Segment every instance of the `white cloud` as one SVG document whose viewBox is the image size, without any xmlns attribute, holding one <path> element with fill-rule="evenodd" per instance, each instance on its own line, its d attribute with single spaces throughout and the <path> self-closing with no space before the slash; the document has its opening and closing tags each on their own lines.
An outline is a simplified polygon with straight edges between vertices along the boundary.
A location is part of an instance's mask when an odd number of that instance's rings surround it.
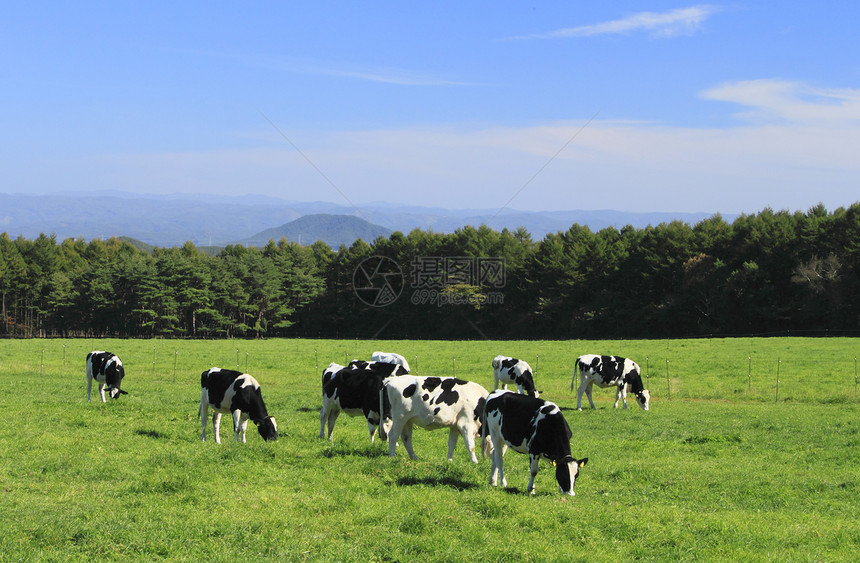
<svg viewBox="0 0 860 563">
<path fill-rule="evenodd" d="M 565 28 L 544 33 L 526 36 L 519 38 L 533 38 L 537 39 L 581 37 L 615 34 L 627 34 L 638 31 L 645 31 L 656 37 L 673 37 L 683 35 L 691 35 L 699 29 L 703 21 L 715 13 L 719 12 L 721 8 L 710 5 L 697 5 L 684 8 L 680 8 L 661 13 L 649 12 L 640 12 L 621 19 L 570 28 Z"/>
<path fill-rule="evenodd" d="M 800 83 L 778 80 L 764 79 L 728 83 L 702 92 L 702 97 L 709 100 L 731 102 L 751 108 L 736 115 L 740 118 L 751 121 L 772 120 L 814 124 L 826 122 L 832 125 L 860 120 L 860 90 L 844 89 L 824 89 L 816 88 Z"/>
</svg>

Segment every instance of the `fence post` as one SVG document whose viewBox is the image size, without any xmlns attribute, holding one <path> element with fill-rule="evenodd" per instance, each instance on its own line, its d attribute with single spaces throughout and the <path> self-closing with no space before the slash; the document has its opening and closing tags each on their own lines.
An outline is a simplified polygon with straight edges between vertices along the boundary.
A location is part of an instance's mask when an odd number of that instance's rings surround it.
<svg viewBox="0 0 860 563">
<path fill-rule="evenodd" d="M 65 374 L 66 366 L 66 344 L 63 344 L 63 370 Z"/>
<path fill-rule="evenodd" d="M 173 377 L 173 379 L 174 384 L 176 380 L 176 372 L 177 364 L 178 352 L 176 349 L 174 355 Z"/>
<path fill-rule="evenodd" d="M 156 355 L 156 347 L 153 347 L 153 354 L 152 367 L 153 371 L 152 372 L 154 377 L 155 373 Z"/>
<path fill-rule="evenodd" d="M 857 358 L 855 355 L 854 360 L 854 378 L 855 382 L 854 393 L 854 397 L 856 400 L 857 396 L 858 376 L 857 367 Z"/>
<path fill-rule="evenodd" d="M 238 371 L 239 367 L 239 350 L 237 347 L 236 352 L 236 368 Z"/>
<path fill-rule="evenodd" d="M 455 358 L 456 357 L 452 356 L 452 376 L 455 377 L 456 377 L 455 363 Z"/>
<path fill-rule="evenodd" d="M 650 366 L 649 357 L 646 356 L 646 383 L 650 378 Z"/>
<path fill-rule="evenodd" d="M 776 393 L 775 402 L 778 402 L 779 388 L 780 379 L 779 381 L 780 369 L 781 360 L 778 356 L 778 362 L 776 376 Z"/>
<path fill-rule="evenodd" d="M 414 357 L 414 364 L 412 367 L 413 370 L 415 370 L 415 373 L 418 373 L 418 356 L 417 353 Z"/>
<path fill-rule="evenodd" d="M 318 371 L 318 354 L 317 349 L 314 349 L 315 363 L 315 371 Z"/>
<path fill-rule="evenodd" d="M 752 391 L 751 390 L 751 356 L 748 356 L 748 392 Z"/>
<path fill-rule="evenodd" d="M 248 362 L 249 352 L 246 352 L 246 359 L 245 368 L 244 372 L 247 373 L 248 371 Z"/>
<path fill-rule="evenodd" d="M 669 366 L 669 360 L 667 357 L 666 362 L 666 367 L 667 389 L 667 399 L 670 400 L 671 398 L 671 387 L 670 383 Z"/>
<path fill-rule="evenodd" d="M 40 374 L 40 377 L 43 373 L 44 367 L 44 349 L 42 349 L 41 352 Z"/>
</svg>

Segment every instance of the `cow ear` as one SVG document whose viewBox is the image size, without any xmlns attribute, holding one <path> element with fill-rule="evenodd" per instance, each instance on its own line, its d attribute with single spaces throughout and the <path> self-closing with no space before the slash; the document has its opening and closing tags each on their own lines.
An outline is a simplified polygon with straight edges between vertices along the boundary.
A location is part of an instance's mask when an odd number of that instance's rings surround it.
<svg viewBox="0 0 860 563">
<path fill-rule="evenodd" d="M 588 463 L 589 459 L 590 458 L 584 458 L 578 461 L 579 468 L 584 466 Z"/>
<path fill-rule="evenodd" d="M 127 395 L 128 393 L 129 392 L 120 389 L 119 392 L 121 394 Z"/>
</svg>

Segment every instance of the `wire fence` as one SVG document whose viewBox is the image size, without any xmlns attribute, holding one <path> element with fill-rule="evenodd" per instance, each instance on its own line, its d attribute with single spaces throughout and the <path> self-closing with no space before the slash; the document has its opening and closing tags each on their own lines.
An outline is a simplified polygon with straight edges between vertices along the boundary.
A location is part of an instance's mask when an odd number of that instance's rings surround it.
<svg viewBox="0 0 860 563">
<path fill-rule="evenodd" d="M 289 339 L 192 341 L 161 339 L 150 340 L 42 339 L 0 341 L 0 371 L 35 376 L 58 374 L 84 378 L 86 353 L 105 349 L 121 356 L 129 382 L 139 378 L 184 385 L 198 385 L 201 372 L 214 366 L 252 373 L 258 379 L 301 389 L 318 389 L 322 370 L 333 362 L 345 365 L 354 359 L 369 359 L 373 350 L 399 352 L 409 360 L 412 374 L 456 377 L 475 381 L 492 390 L 493 382 L 491 359 L 499 354 L 514 356 L 531 364 L 538 389 L 553 402 L 574 400 L 577 386 L 576 356 L 587 353 L 627 356 L 640 364 L 643 382 L 654 400 L 712 400 L 795 401 L 834 403 L 858 401 L 858 362 L 860 339 L 841 337 L 822 339 L 749 337 L 726 339 L 611 341 L 386 341 Z M 614 400 L 613 392 L 595 390 L 595 400 Z"/>
</svg>

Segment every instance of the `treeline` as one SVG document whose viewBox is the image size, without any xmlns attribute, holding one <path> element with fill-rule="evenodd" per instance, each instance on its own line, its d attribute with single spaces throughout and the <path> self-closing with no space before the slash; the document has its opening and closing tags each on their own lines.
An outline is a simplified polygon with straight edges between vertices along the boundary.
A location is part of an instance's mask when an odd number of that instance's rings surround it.
<svg viewBox="0 0 860 563">
<path fill-rule="evenodd" d="M 485 226 L 461 228 L 450 235 L 416 230 L 333 250 L 321 242 L 308 246 L 271 241 L 263 248 L 228 247 L 211 257 L 189 242 L 179 248 L 157 248 L 148 253 L 118 239 L 85 241 L 42 235 L 33 241 L 0 234 L 0 336 L 239 337 L 291 336 L 349 338 L 641 338 L 708 334 L 719 335 L 825 329 L 850 331 L 860 329 L 860 203 L 829 212 L 820 204 L 805 213 L 767 210 L 728 222 L 716 215 L 693 226 L 678 221 L 645 228 L 609 228 L 594 232 L 579 224 L 535 242 L 525 229 L 495 231 Z"/>
</svg>

